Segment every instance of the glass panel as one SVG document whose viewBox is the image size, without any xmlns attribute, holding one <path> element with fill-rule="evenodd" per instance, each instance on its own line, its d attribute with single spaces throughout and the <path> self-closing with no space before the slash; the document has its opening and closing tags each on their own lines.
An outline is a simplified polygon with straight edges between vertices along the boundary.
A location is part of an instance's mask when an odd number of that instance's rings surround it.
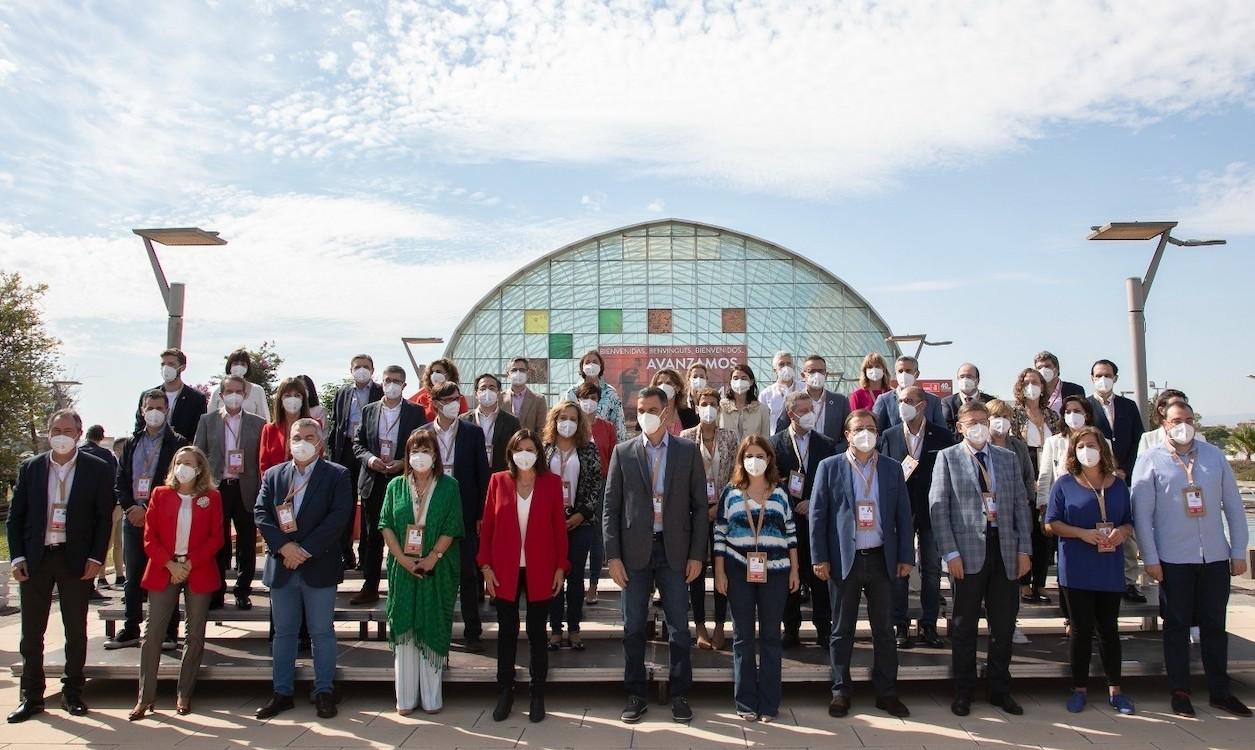
<svg viewBox="0 0 1255 750">
<path fill-rule="evenodd" d="M 575 287 L 567 285 L 550 286 L 551 303 L 554 308 L 571 308 L 575 307 Z"/>
<path fill-rule="evenodd" d="M 625 285 L 623 287 L 624 303 L 616 306 L 625 308 L 632 307 L 647 307 L 647 293 L 648 287 L 644 285 Z"/>
<path fill-rule="evenodd" d="M 551 306 L 549 291 L 549 287 L 546 283 L 541 285 L 529 286 L 524 287 L 524 299 L 526 308 L 531 309 L 540 309 L 547 308 Z"/>
<path fill-rule="evenodd" d="M 503 290 L 502 305 L 503 309 L 518 310 L 524 308 L 524 288 L 515 284 L 510 284 Z"/>
<path fill-rule="evenodd" d="M 646 312 L 644 308 L 623 309 L 623 334 L 635 334 L 642 335 L 646 333 Z"/>
<path fill-rule="evenodd" d="M 648 257 L 652 260 L 668 260 L 672 257 L 671 248 L 671 241 L 668 231 L 668 236 L 650 236 L 648 240 Z M 652 235 L 653 229 L 650 230 Z"/>
<path fill-rule="evenodd" d="M 618 236 L 604 238 L 599 241 L 600 256 L 602 261 L 613 261 L 622 260 L 623 252 L 622 239 Z"/>
<path fill-rule="evenodd" d="M 524 352 L 522 356 L 530 358 L 535 357 L 543 357 L 547 356 L 548 346 L 548 335 L 542 334 L 530 334 L 524 336 Z"/>
<path fill-rule="evenodd" d="M 573 357 L 573 336 L 569 333 L 557 333 L 549 335 L 548 350 L 548 355 L 550 359 L 569 359 Z"/>
<path fill-rule="evenodd" d="M 721 235 L 719 238 L 720 258 L 726 260 L 741 260 L 745 258 L 745 247 L 744 240 L 739 238 L 727 235 Z"/>
<path fill-rule="evenodd" d="M 675 307 L 692 307 L 696 305 L 696 298 L 697 294 L 695 285 L 687 284 L 677 284 L 672 286 L 672 305 Z"/>
<path fill-rule="evenodd" d="M 673 312 L 673 331 L 677 333 L 690 334 L 696 332 L 696 311 L 692 309 L 675 309 Z"/>
<path fill-rule="evenodd" d="M 650 307 L 665 307 L 670 308 L 674 304 L 672 298 L 672 288 L 670 284 L 655 284 L 647 287 L 648 295 L 648 303 Z"/>
<path fill-rule="evenodd" d="M 549 262 L 544 262 L 527 272 L 522 278 L 519 283 L 525 285 L 547 284 L 550 283 L 549 272 Z"/>
<path fill-rule="evenodd" d="M 785 284 L 792 283 L 792 263 L 788 261 L 748 261 L 746 265 L 746 277 L 748 283 L 762 283 Z"/>
<path fill-rule="evenodd" d="M 547 333 L 549 329 L 549 311 L 542 309 L 529 309 L 524 312 L 524 332 L 527 334 L 540 334 Z"/>
<path fill-rule="evenodd" d="M 788 256 L 775 249 L 753 240 L 748 240 L 746 244 L 746 257 L 750 259 L 786 259 Z"/>
<path fill-rule="evenodd" d="M 741 285 L 722 284 L 702 285 L 695 286 L 697 303 L 698 307 L 711 307 L 715 308 L 730 307 L 744 307 L 746 303 L 746 294 L 745 287 Z"/>
<path fill-rule="evenodd" d="M 598 256 L 598 245 L 596 241 L 592 241 L 583 244 L 569 252 L 566 257 L 573 260 L 588 261 L 596 261 Z"/>
<path fill-rule="evenodd" d="M 500 351 L 503 359 L 512 358 L 518 356 L 523 356 L 524 345 L 523 336 L 521 332 L 521 321 L 516 333 L 506 333 L 501 336 L 500 342 Z"/>
<path fill-rule="evenodd" d="M 673 224 L 668 222 L 658 225 L 648 227 L 648 234 L 652 237 L 667 237 L 671 236 Z"/>
<path fill-rule="evenodd" d="M 623 241 L 623 256 L 625 260 L 645 260 L 647 257 L 647 245 L 644 237 L 625 237 Z"/>
<path fill-rule="evenodd" d="M 692 237 L 695 233 L 695 228 L 692 224 L 675 223 L 671 223 L 672 237 Z"/>
<path fill-rule="evenodd" d="M 500 330 L 500 312 L 496 310 L 482 310 L 475 315 L 473 324 L 471 327 L 474 332 L 481 333 L 490 333 L 495 335 Z"/>
<path fill-rule="evenodd" d="M 717 236 L 700 236 L 696 238 L 696 248 L 697 258 L 702 259 L 717 259 L 720 257 L 719 250 L 719 242 Z"/>
<path fill-rule="evenodd" d="M 795 283 L 824 283 L 829 280 L 824 274 L 811 266 L 807 263 L 796 261 L 792 262 L 794 267 L 793 271 Z"/>
<path fill-rule="evenodd" d="M 601 309 L 598 313 L 598 324 L 597 329 L 599 334 L 613 334 L 622 333 L 623 329 L 623 309 Z"/>
<path fill-rule="evenodd" d="M 611 282 L 607 279 L 607 285 L 599 287 L 599 291 L 598 304 L 605 306 L 622 306 L 625 295 L 625 287 Z"/>
<path fill-rule="evenodd" d="M 625 261 L 622 265 L 620 275 L 611 277 L 611 283 L 621 284 L 626 283 L 639 283 L 647 281 L 657 283 L 665 278 L 661 273 L 653 274 L 651 264 L 646 261 Z"/>
<path fill-rule="evenodd" d="M 574 312 L 569 309 L 556 309 L 551 311 L 550 322 L 551 327 L 554 331 L 563 332 L 569 332 L 573 330 L 574 322 Z"/>
<path fill-rule="evenodd" d="M 671 263 L 672 273 L 672 282 L 676 284 L 692 284 L 697 283 L 696 264 L 688 261 L 675 261 Z"/>
<path fill-rule="evenodd" d="M 598 318 L 598 310 L 592 309 L 577 309 L 573 311 L 574 317 L 573 332 L 580 334 L 595 334 L 598 330 L 599 325 Z"/>
</svg>

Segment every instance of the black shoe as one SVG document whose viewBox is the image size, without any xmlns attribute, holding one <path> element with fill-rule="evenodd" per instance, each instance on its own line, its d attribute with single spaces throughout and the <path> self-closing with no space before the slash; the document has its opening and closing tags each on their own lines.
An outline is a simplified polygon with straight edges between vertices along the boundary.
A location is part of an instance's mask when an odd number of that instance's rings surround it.
<svg viewBox="0 0 1255 750">
<path fill-rule="evenodd" d="M 989 703 L 1000 708 L 1009 715 L 1014 715 L 1018 716 L 1024 713 L 1023 708 L 1008 694 L 991 694 L 989 697 Z"/>
<path fill-rule="evenodd" d="M 849 696 L 841 694 L 832 698 L 829 705 L 828 712 L 831 717 L 838 718 L 842 718 L 847 715 L 851 706 L 851 700 Z"/>
<path fill-rule="evenodd" d="M 482 653 L 485 649 L 480 637 L 469 637 L 465 639 L 464 648 L 469 653 Z"/>
<path fill-rule="evenodd" d="M 374 589 L 363 587 L 363 589 L 349 599 L 349 604 L 357 606 L 377 603 L 380 597 L 378 591 Z"/>
<path fill-rule="evenodd" d="M 513 693 L 512 688 L 500 689 L 498 696 L 497 701 L 492 714 L 494 721 L 500 722 L 505 720 L 511 713 L 513 702 Z"/>
<path fill-rule="evenodd" d="M 1142 604 L 1147 603 L 1147 598 L 1140 590 L 1136 584 L 1129 583 L 1126 587 L 1123 597 L 1126 602 L 1137 604 Z"/>
<path fill-rule="evenodd" d="M 225 595 L 220 597 L 216 596 L 210 600 L 209 610 L 220 610 L 225 608 Z"/>
<path fill-rule="evenodd" d="M 918 632 L 917 639 L 920 644 L 929 648 L 938 649 L 945 648 L 945 642 L 939 635 L 935 625 L 920 625 Z"/>
<path fill-rule="evenodd" d="M 533 723 L 538 723 L 544 720 L 546 715 L 544 697 L 542 688 L 533 687 L 531 691 L 530 700 L 529 721 Z"/>
<path fill-rule="evenodd" d="M 283 712 L 294 709 L 294 704 L 293 697 L 274 693 L 267 703 L 255 711 L 255 718 L 262 720 L 266 720 L 274 717 Z"/>
<path fill-rule="evenodd" d="M 795 632 L 788 632 L 783 635 L 781 643 L 783 649 L 787 650 L 798 647 L 801 643 L 799 634 Z"/>
<path fill-rule="evenodd" d="M 1221 700 L 1212 699 L 1208 702 L 1210 706 L 1230 713 L 1236 716 L 1243 717 L 1248 717 L 1252 716 L 1252 711 L 1232 694 Z"/>
<path fill-rule="evenodd" d="M 44 711 L 46 706 L 42 699 L 26 699 L 21 701 L 15 710 L 8 715 L 7 722 L 11 724 L 21 723 Z"/>
<path fill-rule="evenodd" d="M 357 569 L 358 565 L 355 555 L 351 553 L 343 556 L 343 568 L 346 570 L 352 570 Z"/>
<path fill-rule="evenodd" d="M 235 605 L 238 610 L 251 610 L 253 606 L 249 595 L 235 595 Z"/>
<path fill-rule="evenodd" d="M 831 636 L 830 631 L 820 631 L 817 636 L 816 643 L 817 646 L 822 649 L 829 649 L 831 644 Z"/>
<path fill-rule="evenodd" d="M 971 700 L 970 696 L 956 696 L 951 705 L 951 710 L 954 715 L 962 717 L 970 715 Z"/>
<path fill-rule="evenodd" d="M 127 580 L 125 576 L 117 576 L 114 583 L 114 587 L 120 589 L 125 586 Z"/>
<path fill-rule="evenodd" d="M 1171 708 L 1174 714 L 1184 717 L 1192 717 L 1196 716 L 1189 694 L 1183 691 L 1174 691 L 1171 698 Z"/>
<path fill-rule="evenodd" d="M 106 650 L 115 650 L 123 648 L 136 647 L 140 646 L 140 639 L 138 631 L 130 631 L 123 629 L 116 633 L 113 637 L 106 640 L 103 645 Z"/>
<path fill-rule="evenodd" d="M 1052 600 L 1051 601 L 1050 597 L 1040 592 L 1036 592 L 1032 597 L 1034 602 L 1040 604 L 1050 604 Z"/>
<path fill-rule="evenodd" d="M 627 706 L 622 710 L 621 719 L 624 723 L 633 724 L 637 723 L 642 719 L 648 708 L 647 702 L 642 697 L 630 696 Z"/>
<path fill-rule="evenodd" d="M 98 589 L 93 586 L 88 595 L 89 601 L 102 601 L 107 599 Z"/>
<path fill-rule="evenodd" d="M 63 694 L 60 704 L 63 709 L 72 716 L 85 716 L 88 712 L 88 707 L 82 700 L 80 696 L 73 694 L 68 695 Z"/>
<path fill-rule="evenodd" d="M 897 696 L 885 696 L 876 699 L 876 708 L 883 710 L 895 717 L 902 718 L 908 717 L 910 713 L 909 709 L 905 706 Z"/>
<path fill-rule="evenodd" d="M 909 627 L 905 625 L 901 625 L 896 627 L 897 638 L 896 642 L 898 650 L 908 650 L 914 648 L 914 643 L 910 635 Z"/>
<path fill-rule="evenodd" d="M 315 696 L 316 713 L 319 718 L 327 719 L 335 717 L 338 712 L 335 696 L 329 692 L 322 692 Z"/>
<path fill-rule="evenodd" d="M 673 721 L 677 723 L 690 723 L 693 717 L 693 712 L 686 697 L 680 697 L 672 698 L 671 706 Z"/>
</svg>

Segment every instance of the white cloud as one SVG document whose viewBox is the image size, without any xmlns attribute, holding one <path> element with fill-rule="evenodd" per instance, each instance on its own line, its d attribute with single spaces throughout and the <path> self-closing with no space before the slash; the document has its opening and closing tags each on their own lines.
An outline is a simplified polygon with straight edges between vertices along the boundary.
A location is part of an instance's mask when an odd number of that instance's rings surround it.
<svg viewBox="0 0 1255 750">
<path fill-rule="evenodd" d="M 654 213 L 660 213 L 665 210 L 665 203 L 663 199 L 659 198 L 654 198 L 645 208 L 646 211 Z"/>
<path fill-rule="evenodd" d="M 0 58 L 0 84 L 4 83 L 6 79 L 13 75 L 18 69 L 17 65 L 13 61 L 2 58 Z"/>
<path fill-rule="evenodd" d="M 338 66 L 338 55 L 333 51 L 326 51 L 319 55 L 318 60 L 318 67 L 322 70 L 330 72 L 334 72 Z"/>
<path fill-rule="evenodd" d="M 585 207 L 592 212 L 600 212 L 607 198 L 606 194 L 602 192 L 593 192 L 593 193 L 581 195 L 580 205 Z"/>
<path fill-rule="evenodd" d="M 1206 232 L 1215 232 L 1222 237 L 1226 235 L 1255 235 L 1255 165 L 1239 162 L 1227 164 L 1223 172 L 1203 174 L 1191 191 L 1195 194 L 1195 203 L 1181 212 L 1183 223 Z"/>
<path fill-rule="evenodd" d="M 1137 127 L 1157 117 L 1251 99 L 1255 56 L 1248 53 L 1255 23 L 1249 4 L 1227 0 L 1187 3 L 1114 0 L 1108 4 L 1040 1 L 806 5 L 782 0 L 744 1 L 733 4 L 652 3 L 647 5 L 578 3 L 443 6 L 425 3 L 396 4 L 370 25 L 356 16 L 363 38 L 353 43 L 352 80 L 331 91 L 299 91 L 255 110 L 253 121 L 266 135 L 299 144 L 287 154 L 425 147 L 462 160 L 508 159 L 597 164 L 787 194 L 815 196 L 880 187 L 904 170 L 976 158 L 1012 148 L 1057 128 L 1092 123 Z M 1180 43 L 1182 39 L 1207 39 L 1206 45 Z"/>
</svg>

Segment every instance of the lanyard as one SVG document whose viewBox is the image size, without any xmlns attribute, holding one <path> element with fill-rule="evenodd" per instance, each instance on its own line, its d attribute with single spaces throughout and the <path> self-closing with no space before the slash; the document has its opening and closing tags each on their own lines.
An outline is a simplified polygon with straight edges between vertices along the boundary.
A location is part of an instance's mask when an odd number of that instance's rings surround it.
<svg viewBox="0 0 1255 750">
<path fill-rule="evenodd" d="M 747 521 L 753 536 L 754 551 L 758 551 L 760 533 L 764 526 L 765 522 L 765 514 L 767 499 L 764 499 L 761 503 L 758 510 L 757 523 L 753 512 L 749 504 L 750 494 L 748 487 L 743 491 L 742 498 L 743 507 L 747 517 Z"/>
<path fill-rule="evenodd" d="M 381 434 L 385 436 L 391 435 L 396 428 L 401 415 L 401 410 L 399 404 L 396 415 L 389 425 L 386 414 L 387 409 L 383 406 L 381 401 L 380 423 L 383 429 Z"/>
<path fill-rule="evenodd" d="M 1192 472 L 1196 462 L 1196 454 L 1191 450 L 1189 463 L 1187 465 L 1180 457 L 1180 455 L 1175 448 L 1170 448 L 1169 452 L 1177 464 L 1181 466 L 1186 473 L 1189 484 L 1194 485 Z"/>
<path fill-rule="evenodd" d="M 299 484 L 293 483 L 288 492 L 285 498 L 285 502 L 289 501 L 293 501 L 297 494 L 303 492 L 311 480 L 313 472 L 311 470 L 305 480 Z M 299 472 L 295 471 L 294 472 L 295 477 L 299 479 Z"/>
<path fill-rule="evenodd" d="M 1090 484 L 1087 478 L 1083 475 L 1079 475 L 1082 481 L 1087 488 L 1094 492 L 1098 500 L 1101 522 L 1106 524 L 1108 521 L 1107 512 L 1105 504 L 1105 488 L 1096 488 Z"/>
<path fill-rule="evenodd" d="M 909 454 L 912 458 L 918 460 L 922 447 L 925 426 L 921 422 L 920 434 L 917 436 L 912 435 L 909 428 L 904 421 L 903 427 Z"/>
<path fill-rule="evenodd" d="M 708 450 L 706 444 L 705 438 L 701 436 L 699 427 L 699 444 L 707 478 L 711 478 L 712 468 L 717 464 L 719 455 L 718 436 L 718 429 L 717 427 L 711 441 L 712 449 Z"/>
<path fill-rule="evenodd" d="M 975 452 L 968 445 L 967 449 L 972 458 L 985 481 L 985 485 L 988 492 L 994 493 L 994 485 L 991 476 L 983 463 L 977 459 Z M 992 458 L 989 454 L 985 454 L 989 457 Z"/>
<path fill-rule="evenodd" d="M 429 480 L 428 486 L 420 493 L 416 482 L 412 477 L 410 483 L 412 508 L 414 514 L 415 524 L 421 528 L 425 527 L 425 518 L 428 506 L 434 493 L 435 478 L 434 477 Z"/>
<path fill-rule="evenodd" d="M 64 505 L 67 503 L 67 492 L 66 487 L 70 471 L 76 462 L 71 462 L 66 464 L 63 470 L 55 464 L 49 455 L 49 470 L 56 473 L 58 487 L 57 504 Z"/>
<path fill-rule="evenodd" d="M 864 489 L 862 495 L 862 500 L 871 500 L 871 489 L 876 477 L 876 467 L 878 454 L 874 453 L 868 464 L 868 471 L 867 473 L 859 466 L 858 461 L 852 452 L 847 452 L 846 457 L 851 465 L 857 472 L 859 476 L 864 482 Z"/>
<path fill-rule="evenodd" d="M 232 444 L 236 450 L 239 448 L 239 430 L 231 428 L 231 417 L 224 412 L 222 419 L 225 433 L 228 433 L 232 439 Z M 238 416 L 242 417 L 242 413 Z M 226 441 L 224 438 L 224 444 Z"/>
<path fill-rule="evenodd" d="M 655 451 L 649 447 L 647 442 L 646 450 L 647 456 L 647 462 L 649 463 L 651 475 L 651 485 L 650 490 L 651 494 L 661 497 L 661 493 L 657 491 L 659 476 L 661 469 L 661 460 L 651 456 Z M 666 449 L 661 445 L 656 449 L 659 454 Z"/>
<path fill-rule="evenodd" d="M 807 461 L 809 453 L 809 442 L 807 443 L 808 449 L 803 453 L 798 446 L 796 434 L 790 428 L 790 440 L 796 457 L 798 461 L 799 472 L 805 474 L 807 470 Z"/>
<path fill-rule="evenodd" d="M 441 460 L 443 465 L 447 467 L 452 467 L 454 460 L 454 452 L 457 424 L 458 420 L 455 419 L 449 427 L 445 429 L 437 431 L 437 437 L 441 451 Z M 448 435 L 447 440 L 444 435 Z"/>
</svg>

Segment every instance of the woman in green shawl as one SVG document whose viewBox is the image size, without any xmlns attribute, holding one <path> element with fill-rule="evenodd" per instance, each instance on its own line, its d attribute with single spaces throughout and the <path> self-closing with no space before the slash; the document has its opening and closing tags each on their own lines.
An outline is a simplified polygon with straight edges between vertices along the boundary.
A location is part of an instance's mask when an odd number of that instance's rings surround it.
<svg viewBox="0 0 1255 750">
<path fill-rule="evenodd" d="M 460 558 L 457 540 L 464 534 L 460 496 L 456 479 L 443 473 L 435 433 L 419 428 L 406 441 L 404 474 L 391 480 L 386 491 L 379 524 L 389 555 L 387 562 L 388 587 L 387 618 L 390 644 L 395 651 L 395 684 L 398 714 L 409 715 L 419 704 L 426 713 L 437 713 L 442 706 L 442 674 L 448 662 L 455 599 L 458 592 Z"/>
</svg>

